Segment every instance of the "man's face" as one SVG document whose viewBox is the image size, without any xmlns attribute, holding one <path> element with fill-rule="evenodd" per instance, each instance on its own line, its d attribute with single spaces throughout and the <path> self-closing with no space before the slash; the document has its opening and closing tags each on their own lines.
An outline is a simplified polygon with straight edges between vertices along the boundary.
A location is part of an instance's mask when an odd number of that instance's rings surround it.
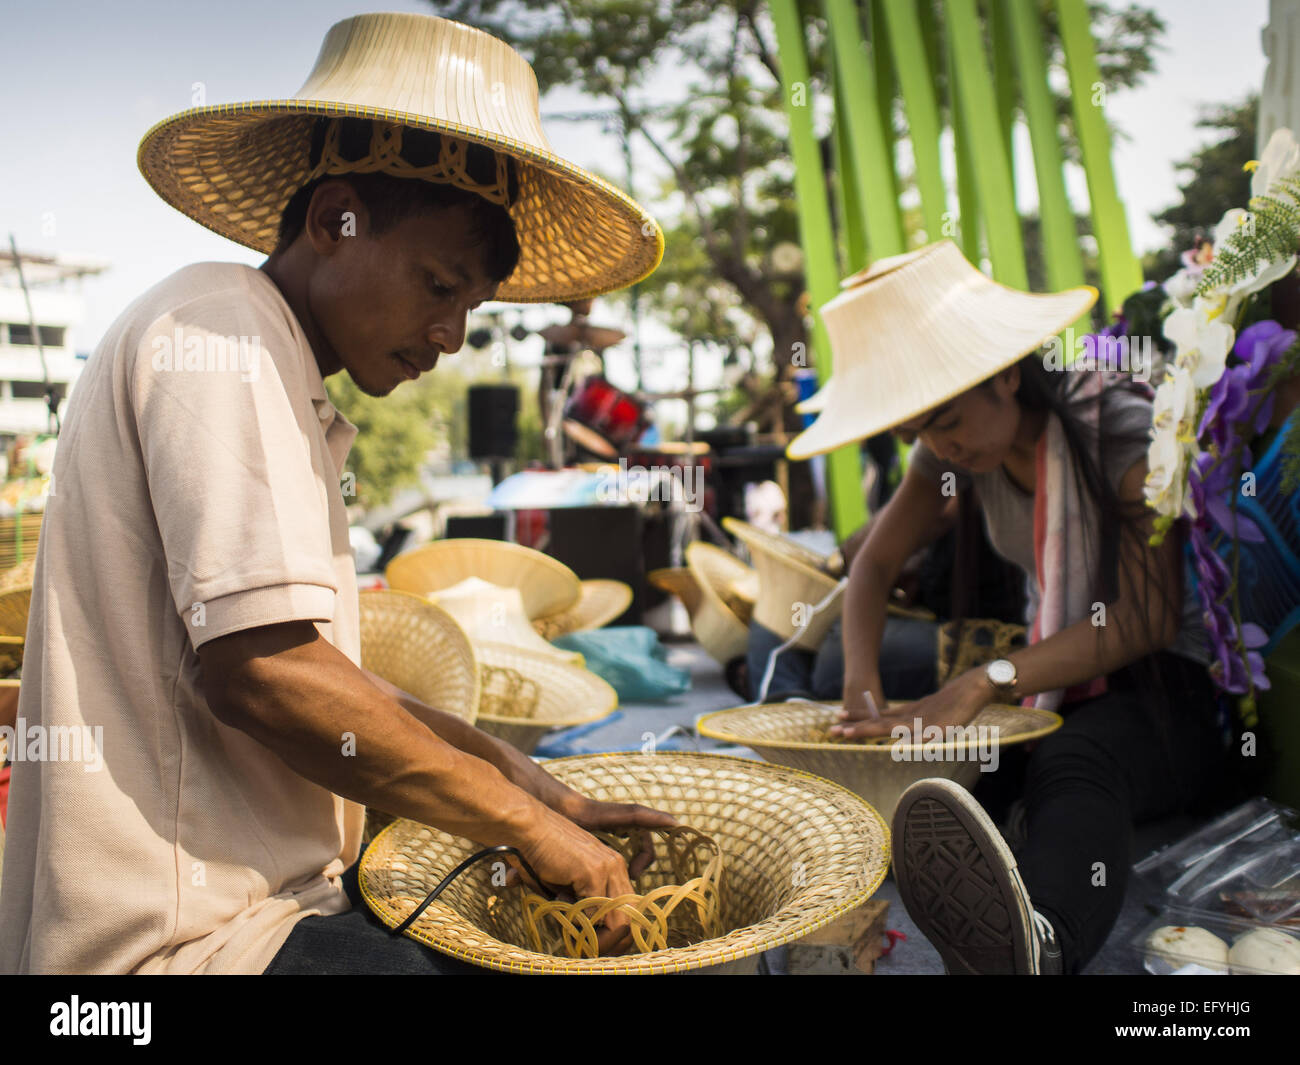
<svg viewBox="0 0 1300 1065">
<path fill-rule="evenodd" d="M 308 287 L 309 310 L 328 348 L 322 373 L 345 368 L 360 389 L 371 396 L 387 396 L 398 384 L 433 369 L 441 353 L 456 353 L 463 344 L 468 312 L 495 296 L 499 283 L 485 274 L 482 249 L 472 245 L 470 213 L 459 205 L 410 216 L 382 235 L 372 234 L 364 207 L 344 183 L 340 183 L 356 217 L 355 236 L 341 235 L 323 247 L 319 234 L 314 242 L 320 253 Z"/>
</svg>

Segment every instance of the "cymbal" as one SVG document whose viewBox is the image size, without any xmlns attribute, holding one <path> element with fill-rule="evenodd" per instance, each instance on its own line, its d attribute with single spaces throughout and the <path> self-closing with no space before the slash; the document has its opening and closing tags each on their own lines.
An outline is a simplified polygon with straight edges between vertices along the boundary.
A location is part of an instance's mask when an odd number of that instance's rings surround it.
<svg viewBox="0 0 1300 1065">
<path fill-rule="evenodd" d="M 556 324 L 544 328 L 538 332 L 551 347 L 570 347 L 574 346 L 599 352 L 620 342 L 627 336 L 624 332 L 617 329 L 592 325 L 585 322 L 573 322 L 565 324 Z"/>
</svg>

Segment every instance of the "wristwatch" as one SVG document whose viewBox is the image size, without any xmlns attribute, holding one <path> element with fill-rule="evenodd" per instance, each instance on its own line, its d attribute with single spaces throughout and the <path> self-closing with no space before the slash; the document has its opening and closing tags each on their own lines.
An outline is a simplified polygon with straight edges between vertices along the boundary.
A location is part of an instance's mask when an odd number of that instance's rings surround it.
<svg viewBox="0 0 1300 1065">
<path fill-rule="evenodd" d="M 987 664 L 985 671 L 986 676 L 993 687 L 997 698 L 1008 703 L 1014 703 L 1016 699 L 1016 689 L 1018 678 L 1016 666 L 1009 659 L 997 659 Z"/>
</svg>

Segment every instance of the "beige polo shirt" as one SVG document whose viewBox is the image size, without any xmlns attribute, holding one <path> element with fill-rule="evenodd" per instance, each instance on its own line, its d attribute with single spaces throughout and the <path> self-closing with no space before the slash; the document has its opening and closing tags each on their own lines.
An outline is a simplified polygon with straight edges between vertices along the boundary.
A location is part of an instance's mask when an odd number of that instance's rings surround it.
<svg viewBox="0 0 1300 1065">
<path fill-rule="evenodd" d="M 0 971 L 52 973 L 261 973 L 300 918 L 348 910 L 339 876 L 359 854 L 363 809 L 300 776 L 249 736 L 216 720 L 200 691 L 197 647 L 225 633 L 291 620 L 307 620 L 354 662 L 360 662 L 358 601 L 340 478 L 356 429 L 329 404 L 310 344 L 270 277 L 244 264 L 204 263 L 181 269 L 141 296 L 115 321 L 88 362 L 68 407 L 41 534 L 18 712 L 31 759 L 14 761 L 0 905 Z M 36 725 L 62 741 L 36 744 Z"/>
</svg>

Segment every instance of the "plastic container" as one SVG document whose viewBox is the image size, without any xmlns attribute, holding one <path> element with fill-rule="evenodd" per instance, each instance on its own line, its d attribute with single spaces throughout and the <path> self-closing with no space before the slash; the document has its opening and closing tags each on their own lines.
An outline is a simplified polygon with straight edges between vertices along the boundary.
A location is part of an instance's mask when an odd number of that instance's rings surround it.
<svg viewBox="0 0 1300 1065">
<path fill-rule="evenodd" d="M 1132 941 L 1132 946 L 1141 956 L 1144 970 L 1157 975 L 1275 975 L 1300 974 L 1300 931 L 1214 913 L 1170 907 L 1146 925 Z M 1152 943 L 1152 936 L 1163 928 L 1200 929 L 1214 936 L 1228 948 L 1227 956 L 1216 955 L 1191 942 L 1166 950 Z M 1271 965 L 1257 957 L 1250 958 L 1245 940 L 1247 936 L 1262 936 L 1267 940 L 1280 941 L 1283 936 L 1295 945 L 1287 950 L 1295 960 L 1288 965 Z"/>
</svg>

